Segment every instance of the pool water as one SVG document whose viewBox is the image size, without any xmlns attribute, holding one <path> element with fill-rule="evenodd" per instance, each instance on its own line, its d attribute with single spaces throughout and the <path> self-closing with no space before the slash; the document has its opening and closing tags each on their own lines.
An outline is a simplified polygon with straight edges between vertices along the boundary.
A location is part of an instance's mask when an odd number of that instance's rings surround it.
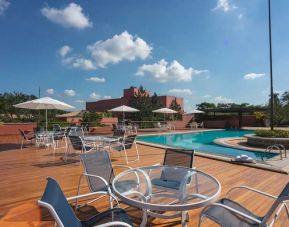
<svg viewBox="0 0 289 227">
<path fill-rule="evenodd" d="M 183 148 L 194 149 L 198 151 L 220 155 L 224 156 L 235 157 L 239 155 L 247 155 L 255 160 L 259 160 L 271 158 L 277 154 L 259 152 L 257 151 L 250 151 L 239 149 L 234 148 L 230 148 L 218 145 L 213 142 L 214 140 L 219 138 L 234 137 L 242 137 L 246 134 L 252 134 L 255 132 L 252 130 L 213 130 L 209 131 L 186 133 L 169 134 L 155 135 L 150 135 L 138 136 L 137 140 L 149 143 L 165 145 L 172 147 L 179 147 Z"/>
</svg>

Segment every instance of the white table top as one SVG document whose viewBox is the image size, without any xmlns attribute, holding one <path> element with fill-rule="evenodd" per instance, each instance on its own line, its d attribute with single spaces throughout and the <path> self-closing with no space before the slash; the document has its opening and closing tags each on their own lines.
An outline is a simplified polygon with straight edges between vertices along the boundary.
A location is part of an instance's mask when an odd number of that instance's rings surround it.
<svg viewBox="0 0 289 227">
<path fill-rule="evenodd" d="M 86 141 L 95 142 L 105 142 L 109 143 L 116 142 L 119 140 L 116 138 L 101 136 L 88 136 L 84 137 L 85 142 Z"/>
</svg>

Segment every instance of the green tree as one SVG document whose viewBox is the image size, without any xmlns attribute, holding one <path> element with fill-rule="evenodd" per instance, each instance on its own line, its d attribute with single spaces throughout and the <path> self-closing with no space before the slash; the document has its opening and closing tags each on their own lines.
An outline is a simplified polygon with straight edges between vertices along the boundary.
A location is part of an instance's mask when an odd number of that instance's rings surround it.
<svg viewBox="0 0 289 227">
<path fill-rule="evenodd" d="M 134 95 L 129 102 L 129 104 L 130 106 L 139 110 L 141 111 L 135 113 L 129 114 L 127 115 L 132 119 L 138 121 L 142 121 L 151 120 L 153 107 L 152 105 L 151 98 L 150 99 L 148 92 L 142 87 L 144 86 L 140 86 L 137 93 L 135 94 Z"/>
<path fill-rule="evenodd" d="M 101 124 L 102 115 L 94 112 L 88 112 L 88 111 L 83 113 L 83 122 L 85 123 L 89 123 L 89 124 L 91 127 L 96 126 L 100 126 Z"/>
<path fill-rule="evenodd" d="M 210 109 L 215 109 L 216 107 L 217 106 L 213 103 L 203 102 L 201 103 L 196 105 L 197 109 L 201 110 Z"/>
<path fill-rule="evenodd" d="M 274 109 L 273 124 L 275 125 L 279 125 L 282 121 L 284 118 L 284 109 L 283 107 L 278 93 L 274 93 L 273 96 L 273 111 Z M 270 110 L 267 114 L 268 114 L 269 117 L 271 114 Z M 271 101 L 271 96 L 269 99 L 269 104 Z"/>
<path fill-rule="evenodd" d="M 171 103 L 169 108 L 174 110 L 178 112 L 179 113 L 175 114 L 175 118 L 176 120 L 180 120 L 182 117 L 182 109 L 180 104 L 178 103 L 176 98 L 174 99 L 173 99 Z"/>
<path fill-rule="evenodd" d="M 30 100 L 38 98 L 34 95 L 29 95 L 19 92 L 14 92 L 8 93 L 6 92 L 2 94 L 0 92 L 0 109 L 1 119 L 6 122 L 21 121 L 28 121 L 33 120 L 35 115 L 37 115 L 37 111 L 33 110 L 22 109 L 16 108 L 13 105 Z"/>
</svg>

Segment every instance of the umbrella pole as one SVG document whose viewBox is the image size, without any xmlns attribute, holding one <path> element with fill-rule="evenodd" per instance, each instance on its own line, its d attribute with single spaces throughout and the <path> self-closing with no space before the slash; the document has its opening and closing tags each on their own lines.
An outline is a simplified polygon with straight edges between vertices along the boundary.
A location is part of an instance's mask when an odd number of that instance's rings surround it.
<svg viewBox="0 0 289 227">
<path fill-rule="evenodd" d="M 47 117 L 47 108 L 46 111 L 46 132 L 47 130 L 47 124 L 48 126 Z"/>
<path fill-rule="evenodd" d="M 124 125 L 124 110 L 123 112 L 123 121 L 122 121 Z"/>
</svg>

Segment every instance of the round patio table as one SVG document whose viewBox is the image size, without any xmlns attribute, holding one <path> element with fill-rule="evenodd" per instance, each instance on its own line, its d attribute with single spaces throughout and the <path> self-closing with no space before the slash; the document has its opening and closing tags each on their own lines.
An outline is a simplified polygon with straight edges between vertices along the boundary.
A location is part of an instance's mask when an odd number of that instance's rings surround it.
<svg viewBox="0 0 289 227">
<path fill-rule="evenodd" d="M 178 217 L 181 217 L 182 226 L 186 226 L 186 219 L 188 219 L 188 215 L 187 211 L 205 206 L 215 201 L 218 197 L 221 191 L 221 186 L 218 180 L 212 176 L 204 172 L 195 169 L 175 166 L 147 166 L 149 167 L 134 168 L 121 173 L 115 177 L 112 183 L 113 190 L 116 196 L 125 203 L 143 210 L 143 217 L 141 226 L 146 226 L 148 215 L 158 218 L 170 219 Z M 166 211 L 174 211 L 169 214 L 165 214 Z"/>
</svg>

